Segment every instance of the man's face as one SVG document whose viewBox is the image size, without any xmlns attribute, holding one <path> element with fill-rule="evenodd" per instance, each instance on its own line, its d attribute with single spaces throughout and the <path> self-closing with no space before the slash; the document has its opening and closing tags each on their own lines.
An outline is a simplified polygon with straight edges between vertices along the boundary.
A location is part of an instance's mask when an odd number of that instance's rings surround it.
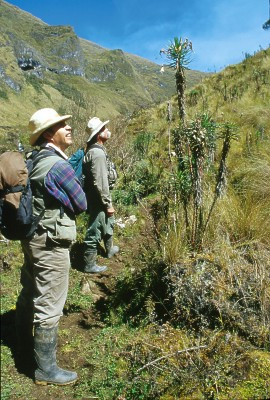
<svg viewBox="0 0 270 400">
<path fill-rule="evenodd" d="M 63 121 L 51 127 L 49 134 L 50 138 L 50 142 L 57 146 L 58 147 L 64 152 L 72 143 L 72 130 L 70 126 L 65 122 L 67 121 Z"/>
<path fill-rule="evenodd" d="M 100 132 L 99 134 L 102 139 L 105 139 L 105 141 L 111 137 L 111 133 L 107 127 L 105 125 Z"/>
</svg>

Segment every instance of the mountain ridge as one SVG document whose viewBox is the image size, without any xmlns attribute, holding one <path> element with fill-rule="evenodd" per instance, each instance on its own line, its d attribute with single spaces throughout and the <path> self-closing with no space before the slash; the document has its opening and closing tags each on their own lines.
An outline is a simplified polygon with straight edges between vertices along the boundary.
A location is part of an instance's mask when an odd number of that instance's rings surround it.
<svg viewBox="0 0 270 400">
<path fill-rule="evenodd" d="M 127 53 L 119 49 L 108 50 L 89 40 L 78 37 L 71 26 L 49 25 L 27 12 L 2 0 L 0 0 L 0 39 L 2 44 L 0 48 L 0 99 L 2 111 L 0 118 L 0 133 L 4 130 L 3 126 L 9 126 L 14 130 L 18 123 L 14 124 L 14 110 L 16 110 L 16 119 L 19 123 L 19 128 L 24 130 L 30 115 L 38 108 L 47 107 L 53 107 L 59 110 L 72 109 L 76 108 L 79 103 L 86 115 L 97 113 L 101 118 L 110 117 L 131 113 L 140 107 L 144 108 L 170 98 L 175 92 L 174 72 L 167 67 L 164 73 L 160 73 L 161 66 L 141 57 Z M 187 71 L 187 86 L 190 87 L 199 82 L 207 74 L 196 71 Z"/>
</svg>

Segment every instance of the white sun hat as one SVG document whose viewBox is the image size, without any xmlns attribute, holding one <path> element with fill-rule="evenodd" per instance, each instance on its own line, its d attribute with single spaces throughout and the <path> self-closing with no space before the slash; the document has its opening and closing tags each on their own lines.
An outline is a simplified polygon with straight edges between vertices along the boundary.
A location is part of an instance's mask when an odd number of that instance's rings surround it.
<svg viewBox="0 0 270 400">
<path fill-rule="evenodd" d="M 89 120 L 87 125 L 86 132 L 90 134 L 90 135 L 87 141 L 88 143 L 106 124 L 110 121 L 108 120 L 104 122 L 102 122 L 98 117 L 94 117 Z"/>
<path fill-rule="evenodd" d="M 66 115 L 60 116 L 54 109 L 50 108 L 44 108 L 35 112 L 31 117 L 29 121 L 28 127 L 31 132 L 29 140 L 30 145 L 34 146 L 40 136 L 45 130 L 54 125 L 62 121 L 63 121 L 67 120 L 73 116 L 69 115 Z"/>
</svg>

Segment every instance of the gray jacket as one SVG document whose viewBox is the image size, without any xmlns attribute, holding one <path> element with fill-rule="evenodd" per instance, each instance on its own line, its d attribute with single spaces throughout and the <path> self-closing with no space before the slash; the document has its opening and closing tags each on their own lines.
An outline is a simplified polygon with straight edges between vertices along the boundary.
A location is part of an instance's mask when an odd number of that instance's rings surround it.
<svg viewBox="0 0 270 400">
<path fill-rule="evenodd" d="M 34 215 L 39 215 L 43 209 L 44 210 L 44 214 L 39 224 L 42 228 L 46 230 L 48 237 L 56 241 L 74 242 L 76 239 L 76 224 L 74 215 L 67 215 L 65 211 L 61 214 L 59 203 L 56 203 L 44 188 L 44 181 L 45 177 L 54 164 L 58 161 L 63 159 L 57 155 L 53 155 L 53 156 L 42 158 L 33 169 L 30 176 L 33 187 L 33 209 Z M 46 204 L 52 204 L 47 208 Z"/>
<path fill-rule="evenodd" d="M 88 150 L 84 158 L 84 173 L 85 177 L 84 184 L 84 189 L 86 194 L 87 200 L 88 205 L 95 207 L 102 208 L 105 210 L 112 207 L 112 201 L 110 192 L 109 188 L 108 175 L 108 170 L 105 150 L 103 150 L 103 146 L 95 144 L 95 147 Z"/>
</svg>

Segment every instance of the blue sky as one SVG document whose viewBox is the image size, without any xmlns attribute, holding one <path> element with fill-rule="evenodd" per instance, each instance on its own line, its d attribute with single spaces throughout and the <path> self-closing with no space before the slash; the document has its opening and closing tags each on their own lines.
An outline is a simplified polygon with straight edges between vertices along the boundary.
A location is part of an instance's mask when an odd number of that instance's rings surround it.
<svg viewBox="0 0 270 400">
<path fill-rule="evenodd" d="M 106 0 L 67 0 L 63 1 L 51 0 L 11 0 L 7 2 L 13 4 L 39 18 L 50 25 L 71 25 L 78 36 L 93 42 L 108 49 L 119 49 L 146 58 L 159 64 L 163 64 L 163 59 L 159 54 L 159 50 L 166 47 L 175 36 L 186 38 L 192 41 L 194 52 L 190 68 L 208 72 L 219 71 L 228 65 L 240 62 L 244 59 L 246 53 L 252 54 L 260 49 L 269 47 L 270 41 L 270 31 L 263 30 L 261 25 L 269 19 L 269 0 Z"/>
</svg>

